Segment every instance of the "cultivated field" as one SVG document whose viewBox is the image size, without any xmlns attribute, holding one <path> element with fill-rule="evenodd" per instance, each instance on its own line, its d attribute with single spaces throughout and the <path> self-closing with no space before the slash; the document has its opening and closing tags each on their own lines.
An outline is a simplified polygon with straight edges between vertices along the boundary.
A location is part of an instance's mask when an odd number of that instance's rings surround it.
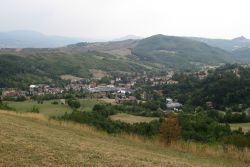
<svg viewBox="0 0 250 167">
<path fill-rule="evenodd" d="M 146 122 L 150 122 L 159 118 L 154 117 L 150 117 L 136 116 L 124 113 L 118 113 L 120 114 L 112 115 L 111 118 L 113 120 L 117 120 L 129 123 L 132 123 L 130 124 L 135 123 Z"/>
<path fill-rule="evenodd" d="M 35 166 L 108 166 L 162 166 L 181 167 L 204 166 L 210 167 L 229 166 L 237 166 L 245 167 L 250 165 L 241 161 L 233 160 L 229 160 L 222 157 L 212 156 L 205 156 L 201 154 L 195 154 L 188 152 L 179 152 L 174 150 L 149 141 L 143 141 L 137 137 L 121 136 L 110 136 L 105 133 L 99 132 L 89 127 L 73 123 L 59 122 L 51 120 L 49 121 L 44 115 L 27 113 L 17 113 L 0 111 L 0 166 L 7 167 L 26 166 L 24 167 Z"/>
</svg>

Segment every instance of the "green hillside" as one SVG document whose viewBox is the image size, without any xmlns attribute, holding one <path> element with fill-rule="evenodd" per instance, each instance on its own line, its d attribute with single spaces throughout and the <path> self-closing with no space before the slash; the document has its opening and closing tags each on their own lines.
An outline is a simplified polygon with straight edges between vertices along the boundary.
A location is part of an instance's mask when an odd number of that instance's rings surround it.
<svg viewBox="0 0 250 167">
<path fill-rule="evenodd" d="M 241 61 L 246 63 L 250 62 L 250 47 L 242 47 L 244 48 L 237 49 L 233 51 L 233 53 L 236 59 L 240 60 Z"/>
<path fill-rule="evenodd" d="M 169 166 L 173 167 L 200 166 L 208 167 L 231 166 L 248 166 L 249 164 L 240 161 L 223 158 L 223 156 L 211 155 L 211 150 L 209 156 L 205 156 L 201 154 L 196 154 L 189 152 L 183 152 L 175 151 L 174 149 L 165 147 L 150 141 L 147 142 L 132 136 L 110 136 L 105 133 L 97 131 L 89 127 L 71 123 L 53 121 L 48 119 L 42 115 L 38 114 L 19 114 L 10 112 L 0 111 L 0 142 L 0 166 L 23 166 L 27 167 L 32 166 L 121 166 Z M 204 148 L 202 148 L 204 153 Z"/>
<path fill-rule="evenodd" d="M 91 70 L 100 70 L 108 74 L 115 72 L 124 72 L 128 73 L 133 72 L 141 72 L 151 70 L 156 70 L 173 69 L 177 70 L 194 69 L 204 64 L 214 64 L 232 62 L 233 60 L 229 53 L 220 49 L 212 47 L 203 43 L 185 38 L 160 35 L 157 35 L 141 40 L 129 40 L 113 42 L 89 43 L 81 43 L 61 48 L 47 49 L 0 49 L 0 87 L 27 87 L 28 84 L 45 83 L 53 83 L 56 81 L 60 81 L 60 75 L 71 75 L 83 78 L 90 78 L 94 76 Z"/>
<path fill-rule="evenodd" d="M 158 35 L 154 36 L 140 40 L 132 51 L 139 59 L 143 61 L 155 63 L 159 63 L 165 65 L 169 67 L 182 68 L 187 68 L 191 66 L 191 64 L 198 63 L 205 63 L 209 64 L 224 63 L 232 61 L 231 54 L 219 48 L 212 47 L 204 43 L 196 41 L 186 38 L 170 36 Z"/>
<path fill-rule="evenodd" d="M 91 69 L 96 69 L 101 70 L 106 72 L 121 71 L 129 72 L 147 70 L 142 65 L 129 61 L 125 60 L 121 61 L 113 56 L 108 54 L 96 52 L 88 52 L 86 53 L 76 54 L 72 54 L 60 53 L 60 55 L 47 53 L 43 54 L 38 54 L 30 55 L 25 57 L 18 55 L 12 55 L 8 54 L 0 55 L 0 87 L 27 87 L 28 84 L 45 83 L 49 83 L 56 80 L 59 80 L 60 75 L 69 74 L 80 77 L 84 78 L 88 78 L 92 77 Z"/>
</svg>

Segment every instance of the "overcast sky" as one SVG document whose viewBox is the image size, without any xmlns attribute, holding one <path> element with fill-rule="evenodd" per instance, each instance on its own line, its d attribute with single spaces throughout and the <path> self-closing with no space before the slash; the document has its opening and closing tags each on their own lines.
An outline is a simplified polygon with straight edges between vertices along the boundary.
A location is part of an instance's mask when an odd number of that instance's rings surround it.
<svg viewBox="0 0 250 167">
<path fill-rule="evenodd" d="M 39 31 L 46 34 L 78 37 L 97 38 L 106 39 L 111 38 L 115 38 L 131 34 L 145 37 L 150 35 L 159 34 L 183 36 L 198 36 L 216 38 L 232 38 L 243 35 L 250 38 L 250 0 L 0 0 L 0 31 L 9 31 L 22 29 Z"/>
</svg>

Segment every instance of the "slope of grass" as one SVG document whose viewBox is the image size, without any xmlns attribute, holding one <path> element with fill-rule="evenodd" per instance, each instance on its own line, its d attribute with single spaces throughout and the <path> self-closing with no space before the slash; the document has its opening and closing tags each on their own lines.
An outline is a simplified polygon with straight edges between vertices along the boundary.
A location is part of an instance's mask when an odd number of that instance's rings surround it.
<svg viewBox="0 0 250 167">
<path fill-rule="evenodd" d="M 124 113 L 118 113 L 120 114 L 112 115 L 111 118 L 113 120 L 118 120 L 124 122 L 133 124 L 134 123 L 146 122 L 150 122 L 159 118 L 154 117 L 150 117 L 136 116 Z"/>
<path fill-rule="evenodd" d="M 94 106 L 94 105 L 102 103 L 106 103 L 105 102 L 97 99 L 92 98 L 94 99 L 79 99 L 81 106 L 80 110 L 87 111 L 92 111 L 92 110 Z"/>
<path fill-rule="evenodd" d="M 178 152 L 171 149 L 165 148 L 151 142 L 143 142 L 136 138 L 121 137 L 110 136 L 104 133 L 96 131 L 89 127 L 77 124 L 64 122 L 59 122 L 47 119 L 44 115 L 27 113 L 23 114 L 4 111 L 0 111 L 0 162 L 0 166 L 23 166 L 27 167 L 32 166 L 170 166 L 174 167 L 201 166 L 213 167 L 222 166 L 245 166 L 250 165 L 239 161 L 226 160 L 226 159 L 219 157 L 210 157 Z"/>
</svg>

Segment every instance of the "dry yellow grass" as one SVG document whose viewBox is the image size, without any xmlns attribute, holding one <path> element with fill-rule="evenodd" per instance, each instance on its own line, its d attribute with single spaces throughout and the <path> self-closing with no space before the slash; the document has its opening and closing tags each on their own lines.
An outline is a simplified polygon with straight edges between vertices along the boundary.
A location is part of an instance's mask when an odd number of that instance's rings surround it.
<svg viewBox="0 0 250 167">
<path fill-rule="evenodd" d="M 240 150 L 233 146 L 224 146 L 224 147 L 220 145 L 211 145 L 199 143 L 187 142 L 180 141 L 178 142 L 172 143 L 167 147 L 172 148 L 173 148 L 178 151 L 189 153 L 213 157 L 220 157 L 230 159 L 232 159 L 236 161 L 239 161 L 247 163 L 250 165 L 250 150 L 247 148 Z"/>
<path fill-rule="evenodd" d="M 112 136 L 102 132 L 97 131 L 90 127 L 68 122 L 62 122 L 48 119 L 47 117 L 40 114 L 24 113 L 17 113 L 4 111 L 0 111 L 0 167 L 11 166 L 23 166 L 27 167 L 32 166 L 174 166 L 178 167 L 197 166 L 211 166 L 215 167 L 220 166 L 250 166 L 246 162 L 227 159 L 222 157 L 207 156 L 194 154 L 189 152 L 181 151 L 176 151 L 170 148 L 166 148 L 155 142 L 145 141 L 137 136 L 122 135 L 120 136 Z"/>
</svg>

